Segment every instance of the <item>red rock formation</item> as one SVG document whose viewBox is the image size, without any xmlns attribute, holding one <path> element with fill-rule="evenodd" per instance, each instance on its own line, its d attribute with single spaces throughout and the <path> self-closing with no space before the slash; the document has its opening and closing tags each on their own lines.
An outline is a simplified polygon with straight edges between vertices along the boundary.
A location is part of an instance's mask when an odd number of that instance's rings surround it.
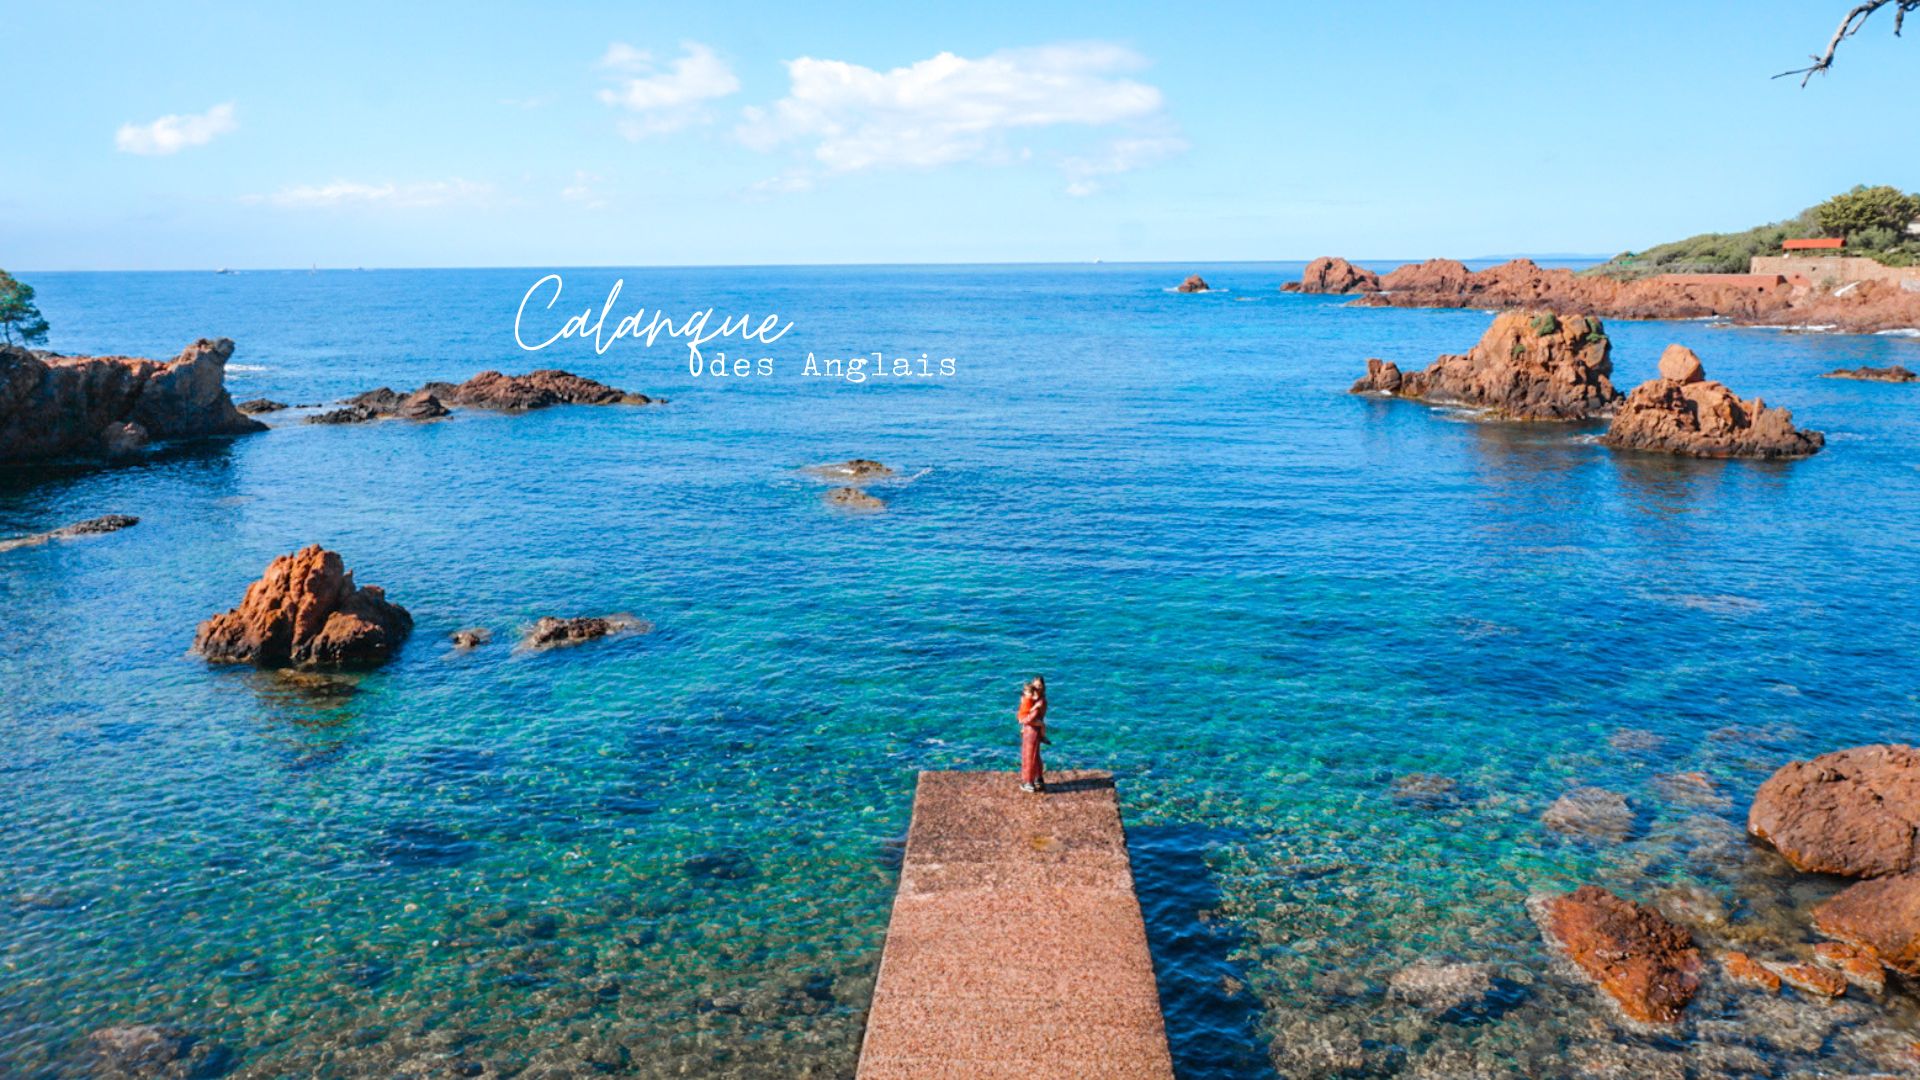
<svg viewBox="0 0 1920 1080">
<path fill-rule="evenodd" d="M 1311 294 L 1342 294 L 1374 292 L 1381 288 L 1380 280 L 1374 273 L 1354 265 L 1343 258 L 1320 257 L 1314 260 L 1305 268 L 1301 281 L 1283 286 L 1283 291 Z"/>
<path fill-rule="evenodd" d="M 339 555 L 315 545 L 275 559 L 260 580 L 249 586 L 239 606 L 200 624 L 194 648 L 213 663 L 250 663 L 263 667 L 327 667 L 375 665 L 389 659 L 412 630 L 412 618 L 406 610 L 386 600 L 384 591 L 376 586 L 356 587 Z"/>
<path fill-rule="evenodd" d="M 1355 383 L 1351 392 L 1380 392 L 1437 403 L 1479 407 L 1506 418 L 1525 420 L 1583 420 L 1603 415 L 1616 404 L 1620 396 L 1610 382 L 1610 343 L 1599 320 L 1583 316 L 1559 317 L 1545 312 L 1511 312 L 1500 315 L 1467 355 L 1441 357 L 1423 371 L 1403 373 L 1395 365 L 1369 359 L 1367 376 Z"/>
<path fill-rule="evenodd" d="M 1762 964 L 1754 960 L 1745 953 L 1730 951 L 1719 958 L 1723 969 L 1729 979 L 1770 993 L 1777 993 L 1781 986 L 1781 978 Z"/>
<path fill-rule="evenodd" d="M 1841 750 L 1784 766 L 1758 788 L 1749 814 L 1748 831 L 1771 844 L 1799 870 L 1862 877 L 1880 877 L 1920 868 L 1920 751 L 1906 745 L 1875 745 Z"/>
<path fill-rule="evenodd" d="M 1840 292 L 1777 279 L 1757 287 L 1752 281 L 1675 276 L 1628 281 L 1543 269 L 1525 258 L 1473 273 L 1454 260 L 1437 259 L 1401 267 L 1379 278 L 1381 291 L 1363 296 L 1355 302 L 1368 306 L 1518 308 L 1544 308 L 1558 312 L 1586 312 L 1607 318 L 1650 319 L 1686 319 L 1718 316 L 1747 325 L 1819 326 L 1860 333 L 1920 326 L 1920 295 L 1883 282 L 1863 281 Z"/>
<path fill-rule="evenodd" d="M 1839 974 L 1849 984 L 1873 994 L 1879 994 L 1885 988 L 1885 967 L 1874 950 L 1842 942 L 1833 941 L 1815 944 L 1813 951 L 1815 963 Z"/>
<path fill-rule="evenodd" d="M 242 434 L 266 429 L 263 425 L 238 413 L 224 387 L 224 370 L 234 348 L 231 339 L 201 339 L 167 363 L 125 356 L 63 357 L 0 345 L 0 461 L 75 455 L 124 455 L 143 447 L 147 440 Z"/>
<path fill-rule="evenodd" d="M 1844 995 L 1848 984 L 1844 978 L 1835 972 L 1807 963 L 1774 963 L 1768 965 L 1769 970 L 1779 977 L 1782 982 L 1804 993 L 1820 997 L 1832 998 Z"/>
<path fill-rule="evenodd" d="M 524 411 L 559 404 L 649 404 L 656 400 L 645 395 L 631 393 L 557 369 L 544 369 L 517 376 L 510 376 L 497 371 L 484 372 L 461 384 L 431 383 L 422 388 L 443 402 L 464 406 L 509 411 Z"/>
<path fill-rule="evenodd" d="M 1183 293 L 1189 293 L 1209 291 L 1210 287 L 1200 275 L 1194 274 L 1186 278 L 1180 285 L 1176 287 L 1176 291 Z"/>
<path fill-rule="evenodd" d="M 1595 983 L 1617 1001 L 1628 1016 L 1644 1023 L 1672 1024 L 1698 990 L 1701 959 L 1688 931 L 1666 920 L 1654 910 L 1622 898 L 1598 886 L 1587 885 L 1569 894 L 1544 899 L 1538 912 L 1545 934 Z"/>
<path fill-rule="evenodd" d="M 1620 406 L 1602 442 L 1617 449 L 1645 450 L 1686 456 L 1720 458 L 1743 457 L 1770 459 L 1807 457 L 1823 449 L 1824 434 L 1794 427 L 1789 409 L 1767 407 L 1761 399 L 1743 400 L 1720 382 L 1706 380 L 1697 356 L 1680 345 L 1670 345 L 1660 361 L 1660 376 L 1637 387 Z"/>
<path fill-rule="evenodd" d="M 1856 883 L 1814 909 L 1814 925 L 1821 933 L 1866 951 L 1886 965 L 1911 976 L 1920 977 L 1920 874 L 1904 874 Z"/>
</svg>

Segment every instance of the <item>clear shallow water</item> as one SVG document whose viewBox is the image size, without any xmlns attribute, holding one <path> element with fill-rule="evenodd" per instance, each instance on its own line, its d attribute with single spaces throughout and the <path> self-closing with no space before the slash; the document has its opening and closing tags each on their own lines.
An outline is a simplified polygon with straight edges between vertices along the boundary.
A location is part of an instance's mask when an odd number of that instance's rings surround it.
<svg viewBox="0 0 1920 1080">
<path fill-rule="evenodd" d="M 1276 292 L 1298 264 L 1232 266 L 629 270 L 624 302 L 793 318 L 773 380 L 694 381 L 674 348 L 517 352 L 512 312 L 541 270 L 33 276 L 59 350 L 169 355 L 203 333 L 237 340 L 232 393 L 304 403 L 497 369 L 561 366 L 673 403 L 337 428 L 291 425 L 231 443 L 175 449 L 137 467 L 0 472 L 0 534 L 32 532 L 113 511 L 143 518 L 130 532 L 0 555 L 0 851 L 0 1075 L 82 1076 L 86 1032 L 114 1022 L 175 1022 L 223 1049 L 207 1066 L 239 1075 L 844 1075 L 851 1072 L 918 768 L 1013 767 L 1017 681 L 1044 670 L 1054 691 L 1055 763 L 1118 773 L 1178 1057 L 1186 1075 L 1572 1075 L 1576 1062 L 1639 1054 L 1701 1076 L 1890 1069 L 1920 1028 L 1907 1001 L 1817 1007 L 1707 987 L 1679 1037 L 1635 1036 L 1549 962 L 1522 907 L 1527 894 L 1595 880 L 1637 897 L 1710 896 L 1732 920 L 1709 938 L 1786 951 L 1831 883 L 1786 876 L 1738 830 L 1751 790 L 1781 761 L 1860 741 L 1911 738 L 1920 700 L 1912 563 L 1920 549 L 1920 391 L 1815 378 L 1833 366 L 1920 362 L 1920 340 L 1611 322 L 1619 384 L 1648 378 L 1665 343 L 1689 343 L 1715 376 L 1829 433 L 1825 454 L 1780 466 L 1611 454 L 1576 428 L 1474 424 L 1440 411 L 1345 394 L 1370 354 L 1416 366 L 1471 345 L 1490 319 L 1476 312 L 1361 310 Z M 414 612 L 417 634 L 381 672 L 312 686 L 187 657 L 197 621 L 233 604 L 273 555 L 320 541 Z M 1431 1018 L 1386 993 L 1394 972 L 1425 955 L 1497 963 L 1507 989 L 1486 1016 Z M 1570 842 L 1540 828 L 1540 811 L 1576 782 L 1623 791 L 1640 819 L 1624 844 Z M 955 379 L 855 385 L 798 376 L 806 351 L 956 356 Z M 512 650 L 516 630 L 542 615 L 621 612 L 650 618 L 657 632 L 541 656 Z M 802 465 L 874 456 L 919 479 L 883 489 L 884 514 L 835 513 Z M 1437 808 L 1394 800 L 1393 779 L 1416 771 L 1453 777 L 1461 797 Z M 1704 770 L 1719 794 L 1690 803 L 1656 777 Z M 570 271 L 567 299 L 594 303 L 618 273 Z M 460 656 L 444 638 L 473 624 L 494 628 L 495 645 Z M 1191 269 L 1231 291 L 1185 297 L 1165 290 Z"/>
</svg>

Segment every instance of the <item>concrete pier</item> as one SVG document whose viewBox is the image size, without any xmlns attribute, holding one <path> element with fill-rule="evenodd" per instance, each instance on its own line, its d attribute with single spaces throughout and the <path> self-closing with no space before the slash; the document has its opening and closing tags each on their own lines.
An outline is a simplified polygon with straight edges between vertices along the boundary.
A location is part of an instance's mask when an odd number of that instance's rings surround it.
<svg viewBox="0 0 1920 1080">
<path fill-rule="evenodd" d="M 906 852 L 856 1076 L 863 1080 L 1069 1076 L 1171 1079 L 1172 1067 L 1146 934 L 1133 880 L 1112 777 L 1106 772 L 1054 772 L 1046 795 L 1021 793 L 1013 772 L 924 772 L 919 776 Z"/>
</svg>

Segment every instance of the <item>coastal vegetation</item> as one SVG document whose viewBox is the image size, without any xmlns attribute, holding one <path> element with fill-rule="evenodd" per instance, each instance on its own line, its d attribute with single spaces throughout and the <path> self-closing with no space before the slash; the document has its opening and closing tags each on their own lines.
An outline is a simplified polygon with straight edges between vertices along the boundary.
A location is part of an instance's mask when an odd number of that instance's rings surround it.
<svg viewBox="0 0 1920 1080">
<path fill-rule="evenodd" d="M 1892 267 L 1920 264 L 1920 236 L 1909 230 L 1920 218 L 1920 197 L 1889 185 L 1859 185 L 1787 219 L 1735 233 L 1708 233 L 1658 245 L 1640 252 L 1626 252 L 1584 273 L 1624 280 L 1669 273 L 1746 273 L 1754 256 L 1779 254 L 1785 240 L 1840 237 L 1846 241 L 1845 254 L 1868 257 Z"/>
<path fill-rule="evenodd" d="M 19 281 L 4 270 L 0 270 L 0 340 L 7 344 L 31 345 L 44 344 L 49 330 L 49 325 L 35 305 L 35 292 L 32 287 Z"/>
</svg>

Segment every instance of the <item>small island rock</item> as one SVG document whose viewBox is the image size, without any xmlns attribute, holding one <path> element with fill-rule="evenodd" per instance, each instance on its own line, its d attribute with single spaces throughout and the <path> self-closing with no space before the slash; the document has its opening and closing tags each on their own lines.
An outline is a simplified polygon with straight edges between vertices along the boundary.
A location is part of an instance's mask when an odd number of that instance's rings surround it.
<svg viewBox="0 0 1920 1080">
<path fill-rule="evenodd" d="M 241 402 L 235 408 L 243 414 L 250 415 L 265 414 L 284 410 L 290 407 L 287 404 L 266 398 L 257 398 Z"/>
<path fill-rule="evenodd" d="M 1181 284 L 1176 287 L 1176 292 L 1187 293 L 1210 291 L 1210 286 L 1199 274 L 1194 274 L 1187 277 Z"/>
<path fill-rule="evenodd" d="M 525 648 L 544 649 L 573 645 L 627 631 L 644 633 L 651 630 L 651 625 L 629 615 L 617 614 L 608 616 L 563 618 L 549 616 L 540 619 L 527 631 L 522 643 Z"/>
<path fill-rule="evenodd" d="M 111 514 L 65 526 L 49 531 L 0 541 L 0 552 L 41 545 L 54 541 L 113 532 L 138 524 L 139 518 L 127 515 Z"/>
<path fill-rule="evenodd" d="M 1821 377 L 1828 378 L 1899 383 L 1915 382 L 1920 379 L 1920 375 L 1901 365 L 1896 364 L 1886 367 L 1863 366 L 1850 369 L 1836 369 L 1825 374 Z"/>
<path fill-rule="evenodd" d="M 884 501 L 859 488 L 850 486 L 840 486 L 827 491 L 825 497 L 828 502 L 851 510 L 866 511 L 877 511 L 886 508 Z"/>
<path fill-rule="evenodd" d="M 492 639 L 492 634 L 490 629 L 483 627 L 477 627 L 457 631 L 450 635 L 451 640 L 456 648 L 463 650 L 469 650 L 490 643 Z"/>
<path fill-rule="evenodd" d="M 1660 363 L 1661 376 L 1640 385 L 1621 404 L 1601 441 L 1610 447 L 1714 458 L 1744 457 L 1771 459 L 1807 457 L 1822 450 L 1824 434 L 1794 427 L 1790 410 L 1767 407 L 1761 399 L 1743 400 L 1721 383 L 1705 379 L 1697 355 L 1676 344 L 1667 349 Z M 1687 374 L 1685 379 L 1670 378 L 1669 372 Z"/>
<path fill-rule="evenodd" d="M 1352 393 L 1382 393 L 1439 404 L 1456 404 L 1482 409 L 1502 418 L 1522 420 L 1586 420 L 1606 414 L 1621 398 L 1611 383 L 1610 342 L 1599 320 L 1584 316 L 1561 317 L 1546 312 L 1510 312 L 1500 315 L 1468 354 L 1443 356 L 1422 371 L 1402 372 L 1396 365 L 1369 359 L 1367 375 L 1352 385 Z"/>
<path fill-rule="evenodd" d="M 660 403 L 665 400 L 625 391 L 558 369 L 544 369 L 516 376 L 488 370 L 460 384 L 430 383 L 415 392 L 428 394 L 442 403 L 501 411 L 521 412 L 563 404 L 603 405 Z"/>
<path fill-rule="evenodd" d="M 1698 990 L 1701 959 L 1688 931 L 1672 923 L 1652 909 L 1620 897 L 1598 886 L 1586 885 L 1569 894 L 1536 899 L 1532 909 L 1550 944 L 1560 949 L 1590 979 L 1617 1002 L 1628 1017 L 1647 1024 L 1673 1024 Z"/>
<path fill-rule="evenodd" d="M 1881 877 L 1920 868 L 1920 751 L 1905 745 L 1874 745 L 1841 750 L 1783 766 L 1758 788 L 1748 816 L 1748 832 L 1772 845 L 1798 870 L 1858 877 Z"/>
<path fill-rule="evenodd" d="M 314 668 L 374 665 L 389 660 L 412 630 L 413 620 L 405 609 L 388 601 L 379 586 L 357 587 L 338 554 L 315 545 L 274 559 L 261 579 L 249 586 L 239 606 L 200 624 L 194 649 L 215 663 L 249 663 L 262 667 Z"/>
<path fill-rule="evenodd" d="M 1354 265 L 1344 258 L 1332 257 L 1319 257 L 1308 264 L 1299 282 L 1290 282 L 1283 286 L 1283 291 L 1307 294 L 1331 294 L 1335 295 L 1377 292 L 1381 287 L 1380 278 L 1373 272 Z"/>
</svg>

